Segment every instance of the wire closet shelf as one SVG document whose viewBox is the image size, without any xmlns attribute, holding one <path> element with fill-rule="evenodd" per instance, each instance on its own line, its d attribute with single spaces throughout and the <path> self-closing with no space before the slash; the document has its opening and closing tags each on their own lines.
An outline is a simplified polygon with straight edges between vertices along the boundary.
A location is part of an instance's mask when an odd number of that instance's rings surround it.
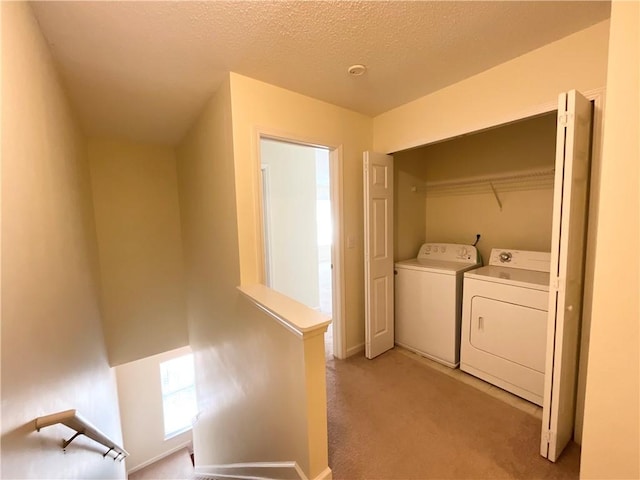
<svg viewBox="0 0 640 480">
<path fill-rule="evenodd" d="M 554 183 L 555 168 L 543 168 L 469 177 L 442 181 L 430 181 L 418 186 L 413 186 L 412 191 L 424 193 L 428 196 L 465 195 L 489 193 L 493 194 L 501 210 L 502 203 L 499 192 L 552 188 Z"/>
</svg>

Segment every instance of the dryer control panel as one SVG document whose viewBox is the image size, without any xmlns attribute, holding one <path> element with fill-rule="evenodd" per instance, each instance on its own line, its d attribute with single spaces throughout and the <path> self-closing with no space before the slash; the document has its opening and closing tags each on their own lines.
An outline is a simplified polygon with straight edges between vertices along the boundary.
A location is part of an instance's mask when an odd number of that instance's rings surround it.
<svg viewBox="0 0 640 480">
<path fill-rule="evenodd" d="M 448 261 L 459 262 L 474 264 L 478 262 L 479 257 L 476 247 L 470 245 L 443 243 L 424 243 L 420 249 L 417 258 L 420 259 L 424 259 Z"/>
<path fill-rule="evenodd" d="M 550 271 L 550 252 L 525 251 L 496 248 L 492 248 L 489 265 L 509 267 L 512 268 L 548 272 Z"/>
</svg>

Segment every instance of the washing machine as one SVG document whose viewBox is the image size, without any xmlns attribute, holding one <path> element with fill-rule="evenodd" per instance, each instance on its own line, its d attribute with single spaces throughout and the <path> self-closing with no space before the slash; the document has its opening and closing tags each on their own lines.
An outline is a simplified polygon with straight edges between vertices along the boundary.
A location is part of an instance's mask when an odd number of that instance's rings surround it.
<svg viewBox="0 0 640 480">
<path fill-rule="evenodd" d="M 547 321 L 549 286 L 550 253 L 501 249 L 492 249 L 488 265 L 464 274 L 463 311 L 460 368 L 464 371 L 539 405 L 543 402 Z"/>
<path fill-rule="evenodd" d="M 416 353 L 453 368 L 459 365 L 463 273 L 482 264 L 476 246 L 442 243 L 426 243 L 421 246 L 417 258 L 395 263 L 395 343 Z"/>
</svg>

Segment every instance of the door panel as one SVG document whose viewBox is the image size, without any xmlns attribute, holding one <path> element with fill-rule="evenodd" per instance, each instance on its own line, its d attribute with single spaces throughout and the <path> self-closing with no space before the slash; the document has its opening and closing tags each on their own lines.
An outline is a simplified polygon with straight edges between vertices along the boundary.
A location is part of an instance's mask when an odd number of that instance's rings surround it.
<svg viewBox="0 0 640 480">
<path fill-rule="evenodd" d="M 388 237 L 387 233 L 390 229 L 388 222 L 387 214 L 389 210 L 387 198 L 376 198 L 372 200 L 373 214 L 372 213 L 375 227 L 373 233 L 372 231 L 374 241 L 372 251 L 372 258 L 375 260 L 384 260 L 390 253 L 388 247 Z"/>
<path fill-rule="evenodd" d="M 365 264 L 365 353 L 368 358 L 373 358 L 392 348 L 394 343 L 394 316 L 393 267 L 393 157 L 371 152 L 364 152 L 364 228 Z"/>
<path fill-rule="evenodd" d="M 374 308 L 372 312 L 374 325 L 373 334 L 376 337 L 386 334 L 389 328 L 389 323 L 387 320 L 387 314 L 388 308 L 387 301 L 388 293 L 390 286 L 387 277 L 382 277 L 374 280 Z"/>
<path fill-rule="evenodd" d="M 541 448 L 541 455 L 552 461 L 556 460 L 572 437 L 575 411 L 577 365 L 581 315 L 588 184 L 592 111 L 590 102 L 579 93 L 574 90 L 559 96 L 556 154 L 556 170 L 554 188 L 554 206 L 552 232 L 551 265 L 551 280 L 547 334 L 546 367 Z"/>
</svg>

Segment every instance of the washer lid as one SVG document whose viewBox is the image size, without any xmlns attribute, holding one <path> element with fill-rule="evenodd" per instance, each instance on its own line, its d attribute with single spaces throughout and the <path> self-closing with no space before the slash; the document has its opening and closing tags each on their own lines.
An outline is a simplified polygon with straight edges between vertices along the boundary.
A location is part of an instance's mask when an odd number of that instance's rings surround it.
<svg viewBox="0 0 640 480">
<path fill-rule="evenodd" d="M 434 273 L 454 275 L 477 267 L 477 264 L 471 264 L 454 261 L 436 260 L 419 258 L 402 261 L 395 264 L 395 268 L 400 268 L 417 270 Z"/>
<path fill-rule="evenodd" d="M 544 272 L 499 266 L 489 265 L 469 271 L 464 274 L 465 278 L 470 278 L 498 283 L 525 287 L 540 290 L 549 291 L 550 273 Z"/>
</svg>

